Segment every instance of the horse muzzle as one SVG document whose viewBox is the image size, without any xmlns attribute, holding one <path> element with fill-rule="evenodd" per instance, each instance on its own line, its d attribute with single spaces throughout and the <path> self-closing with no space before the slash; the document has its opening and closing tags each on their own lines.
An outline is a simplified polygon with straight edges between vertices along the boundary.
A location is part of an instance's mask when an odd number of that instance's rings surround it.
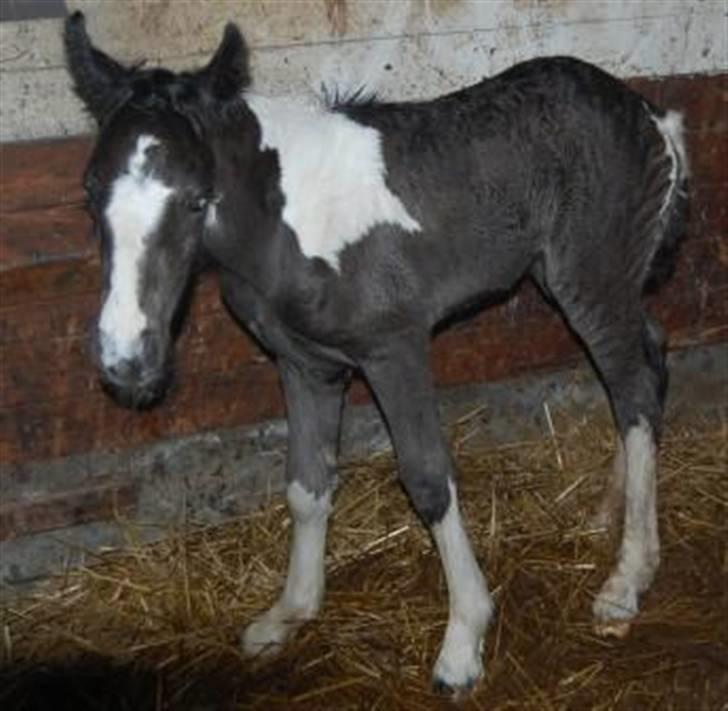
<svg viewBox="0 0 728 711">
<path fill-rule="evenodd" d="M 100 371 L 101 382 L 105 390 L 121 406 L 133 409 L 147 409 L 157 404 L 164 398 L 172 381 L 172 370 L 169 356 L 161 338 L 152 331 L 143 333 L 133 354 L 122 356 L 112 350 L 113 357 L 109 357 L 108 340 L 106 349 L 102 344 L 100 356 L 97 360 Z"/>
<path fill-rule="evenodd" d="M 101 382 L 104 389 L 121 406 L 132 409 L 148 409 L 161 402 L 168 391 L 172 381 L 172 372 L 170 367 L 166 367 L 158 371 L 151 372 L 143 367 L 135 360 L 121 361 L 116 365 L 101 370 Z"/>
</svg>

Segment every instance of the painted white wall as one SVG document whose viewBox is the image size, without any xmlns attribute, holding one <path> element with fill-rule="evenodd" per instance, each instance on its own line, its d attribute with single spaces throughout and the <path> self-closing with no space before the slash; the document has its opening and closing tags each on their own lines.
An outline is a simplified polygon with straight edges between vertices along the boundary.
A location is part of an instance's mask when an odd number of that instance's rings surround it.
<svg viewBox="0 0 728 711">
<path fill-rule="evenodd" d="M 570 54 L 587 59 L 620 76 L 713 73 L 728 70 L 728 0 L 123 0 L 66 0 L 70 9 L 83 9 L 93 39 L 114 56 L 131 62 L 146 57 L 150 64 L 162 63 L 177 69 L 202 64 L 216 46 L 226 20 L 238 21 L 252 48 L 256 91 L 275 94 L 317 91 L 323 81 L 349 87 L 365 84 L 385 97 L 427 97 L 467 85 L 523 59 L 546 54 Z M 84 133 L 93 129 L 72 92 L 63 64 L 60 20 L 0 23 L 0 140 L 4 141 Z"/>
</svg>

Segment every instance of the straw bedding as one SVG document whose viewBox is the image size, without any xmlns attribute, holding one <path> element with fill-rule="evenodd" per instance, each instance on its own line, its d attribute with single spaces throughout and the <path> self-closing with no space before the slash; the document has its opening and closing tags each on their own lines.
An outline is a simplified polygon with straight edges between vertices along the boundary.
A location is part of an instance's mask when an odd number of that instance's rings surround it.
<svg viewBox="0 0 728 711">
<path fill-rule="evenodd" d="M 429 676 L 446 623 L 447 605 L 443 574 L 431 541 L 414 516 L 396 481 L 393 460 L 385 454 L 348 466 L 342 477 L 330 538 L 327 599 L 320 619 L 305 626 L 280 655 L 268 660 L 246 660 L 236 644 L 241 626 L 273 601 L 285 571 L 289 523 L 282 497 L 274 497 L 261 511 L 214 529 L 188 524 L 157 544 L 137 544 L 138 528 L 127 525 L 128 546 L 1 608 L 3 669 L 0 673 L 0 709 L 191 709 L 438 709 L 450 704 L 429 691 Z M 668 427 L 661 452 L 660 507 L 663 565 L 627 640 L 604 640 L 592 633 L 590 603 L 609 570 L 617 541 L 588 524 L 613 453 L 612 429 L 599 419 L 577 420 L 557 416 L 551 437 L 491 447 L 477 436 L 478 412 L 458 423 L 452 435 L 461 473 L 461 499 L 474 543 L 495 596 L 498 612 L 487 639 L 486 678 L 461 708 L 472 709 L 728 709 L 728 430 L 714 423 L 700 427 Z"/>
</svg>

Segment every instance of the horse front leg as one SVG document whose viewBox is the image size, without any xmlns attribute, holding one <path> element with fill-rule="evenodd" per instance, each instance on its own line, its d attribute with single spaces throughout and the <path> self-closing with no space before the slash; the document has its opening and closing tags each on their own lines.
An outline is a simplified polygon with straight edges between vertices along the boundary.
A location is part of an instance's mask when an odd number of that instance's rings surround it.
<svg viewBox="0 0 728 711">
<path fill-rule="evenodd" d="M 276 652 L 302 623 L 315 617 L 321 607 L 325 584 L 325 551 L 327 526 L 335 480 L 335 469 L 339 436 L 344 384 L 324 382 L 287 364 L 281 364 L 281 377 L 287 409 L 289 440 L 287 460 L 287 501 L 293 524 L 287 576 L 283 591 L 275 604 L 246 628 L 243 635 L 243 649 L 247 655 Z"/>
<path fill-rule="evenodd" d="M 435 689 L 456 695 L 471 688 L 483 674 L 482 660 L 484 635 L 493 612 L 493 603 L 461 518 L 457 497 L 454 467 L 440 422 L 437 403 L 428 363 L 427 340 L 423 339 L 403 339 L 371 358 L 364 368 L 365 374 L 379 401 L 390 429 L 397 457 L 401 481 L 421 519 L 430 529 L 442 561 L 449 595 L 449 617 L 444 639 L 432 673 Z"/>
</svg>

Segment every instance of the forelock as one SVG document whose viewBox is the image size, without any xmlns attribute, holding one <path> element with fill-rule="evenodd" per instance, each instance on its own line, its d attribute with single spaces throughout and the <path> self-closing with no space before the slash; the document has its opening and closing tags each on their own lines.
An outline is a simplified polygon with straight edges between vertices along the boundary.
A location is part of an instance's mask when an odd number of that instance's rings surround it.
<svg viewBox="0 0 728 711">
<path fill-rule="evenodd" d="M 153 69 L 138 71 L 131 84 L 132 91 L 129 101 L 129 105 L 143 111 L 166 109 L 185 114 L 199 104 L 202 98 L 199 90 L 191 75 L 185 73 L 177 74 L 165 69 Z"/>
</svg>

